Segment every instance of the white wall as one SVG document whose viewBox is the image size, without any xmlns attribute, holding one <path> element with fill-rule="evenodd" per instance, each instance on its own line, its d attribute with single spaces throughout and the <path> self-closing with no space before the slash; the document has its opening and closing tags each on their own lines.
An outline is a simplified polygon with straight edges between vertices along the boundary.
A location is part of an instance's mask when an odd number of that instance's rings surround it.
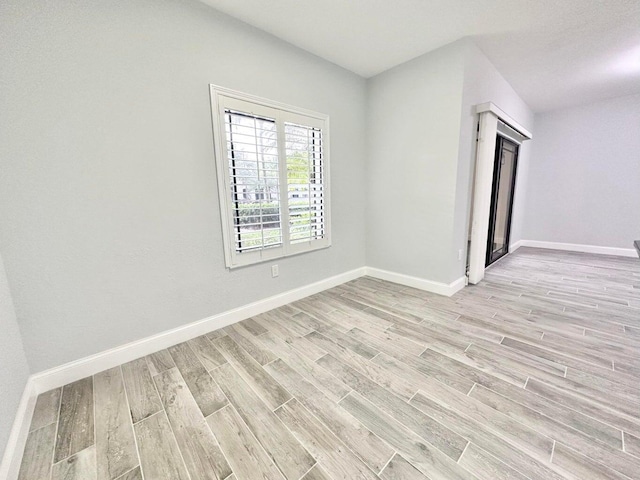
<svg viewBox="0 0 640 480">
<path fill-rule="evenodd" d="M 224 15 L 196 1 L 142 0 L 127 2 L 26 0 L 0 3 L 0 163 L 0 239 L 31 371 L 38 371 L 74 360 L 364 265 L 365 133 L 366 85 L 362 78 Z M 214 83 L 331 115 L 332 225 L 332 248 L 279 261 L 280 277 L 271 279 L 269 263 L 228 272 L 224 262 L 210 117 L 208 83 Z"/>
<path fill-rule="evenodd" d="M 463 46 L 456 42 L 387 71 L 369 80 L 367 190 L 367 262 L 369 266 L 439 282 L 449 283 L 456 279 L 451 276 L 451 262 L 458 262 L 451 249 L 455 203 L 455 191 L 463 79 Z"/>
<path fill-rule="evenodd" d="M 460 131 L 459 163 L 456 200 L 455 242 L 452 246 L 453 250 L 463 249 L 466 257 L 472 198 L 471 194 L 476 156 L 477 116 L 474 106 L 487 102 L 492 102 L 528 130 L 533 132 L 534 114 L 478 47 L 471 42 L 466 42 L 466 49 L 463 100 L 462 105 L 462 117 Z M 514 243 L 522 238 L 522 227 L 524 220 L 524 207 L 527 190 L 527 180 L 532 144 L 536 139 L 534 134 L 534 140 L 523 142 L 519 152 L 510 237 L 510 244 Z M 464 265 L 455 265 L 453 276 L 460 276 L 464 274 Z"/>
<path fill-rule="evenodd" d="M 0 460 L 5 449 L 16 411 L 29 375 L 29 370 L 14 310 L 13 302 L 3 264 L 2 257 L 0 257 L 0 394 Z"/>
<path fill-rule="evenodd" d="M 530 240 L 625 248 L 633 248 L 633 240 L 640 238 L 640 94 L 612 99 L 588 105 L 536 115 L 536 135 L 530 168 L 524 237 Z"/>
</svg>

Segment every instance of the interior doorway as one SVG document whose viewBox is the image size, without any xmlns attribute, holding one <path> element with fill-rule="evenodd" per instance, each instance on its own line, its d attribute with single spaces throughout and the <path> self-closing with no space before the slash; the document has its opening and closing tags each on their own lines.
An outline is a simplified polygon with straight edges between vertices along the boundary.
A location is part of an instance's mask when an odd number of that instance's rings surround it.
<svg viewBox="0 0 640 480">
<path fill-rule="evenodd" d="M 519 148 L 518 144 L 498 134 L 496 140 L 496 145 L 494 161 L 492 190 L 485 266 L 490 265 L 508 253 L 516 174 L 518 154 Z"/>
</svg>

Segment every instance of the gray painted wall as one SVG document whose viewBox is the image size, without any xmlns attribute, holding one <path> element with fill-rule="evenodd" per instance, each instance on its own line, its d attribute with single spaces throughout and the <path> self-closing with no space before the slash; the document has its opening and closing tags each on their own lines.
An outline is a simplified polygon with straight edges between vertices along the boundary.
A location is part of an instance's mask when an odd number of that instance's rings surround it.
<svg viewBox="0 0 640 480">
<path fill-rule="evenodd" d="M 25 0 L 0 4 L 0 133 L 0 239 L 31 371 L 40 371 L 365 265 L 365 131 L 366 87 L 364 79 L 194 1 L 146 0 L 127 2 Z M 280 277 L 271 279 L 269 263 L 228 272 L 224 263 L 210 115 L 208 83 L 214 83 L 331 115 L 332 248 L 279 261 Z"/>
<path fill-rule="evenodd" d="M 524 239 L 531 240 L 580 244 L 610 247 L 633 248 L 632 240 L 640 238 L 640 94 L 618 98 L 583 106 L 536 115 L 536 131 L 529 176 Z"/>
<path fill-rule="evenodd" d="M 463 39 L 387 71 L 369 80 L 369 150 L 367 168 L 367 265 L 429 280 L 450 283 L 464 276 L 470 214 L 473 171 L 475 160 L 476 118 L 474 106 L 491 100 L 527 128 L 532 130 L 534 114 L 485 56 L 470 40 Z M 514 205 L 512 240 L 520 239 L 530 145 L 525 143 L 521 152 Z M 464 252 L 458 260 L 458 250 Z"/>
<path fill-rule="evenodd" d="M 0 400 L 1 412 L 0 419 L 0 460 L 5 449 L 16 411 L 29 375 L 29 370 L 15 314 L 11 295 L 1 255 L 0 257 Z"/>
<path fill-rule="evenodd" d="M 369 266 L 430 280 L 448 283 L 452 281 L 452 263 L 459 262 L 452 251 L 455 193 L 462 94 L 464 46 L 459 41 L 387 71 L 369 80 L 367 191 L 367 262 Z"/>
</svg>

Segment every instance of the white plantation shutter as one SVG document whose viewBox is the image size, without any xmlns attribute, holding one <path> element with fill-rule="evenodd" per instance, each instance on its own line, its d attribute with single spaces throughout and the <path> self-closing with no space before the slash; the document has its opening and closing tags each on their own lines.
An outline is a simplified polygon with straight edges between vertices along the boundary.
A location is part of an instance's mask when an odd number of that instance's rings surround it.
<svg viewBox="0 0 640 480">
<path fill-rule="evenodd" d="M 277 135 L 275 119 L 261 117 L 249 113 L 225 109 L 224 115 L 225 119 L 226 146 L 229 165 L 230 184 L 234 230 L 234 247 L 236 252 L 240 252 L 277 246 L 282 244 L 282 233 L 280 213 L 280 191 Z"/>
<path fill-rule="evenodd" d="M 330 231 L 328 193 L 328 117 L 224 89 L 211 85 L 212 108 L 220 200 L 227 266 L 235 267 L 318 249 L 330 246 Z"/>
<path fill-rule="evenodd" d="M 289 226 L 289 235 L 291 244 L 306 242 L 323 238 L 324 234 L 324 210 L 322 130 L 318 128 L 294 124 L 285 122 L 285 135 L 287 162 L 287 175 Z"/>
</svg>

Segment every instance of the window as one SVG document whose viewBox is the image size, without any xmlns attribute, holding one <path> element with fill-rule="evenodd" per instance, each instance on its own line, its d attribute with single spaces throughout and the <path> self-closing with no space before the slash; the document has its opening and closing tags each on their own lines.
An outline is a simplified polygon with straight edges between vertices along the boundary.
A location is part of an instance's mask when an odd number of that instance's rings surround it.
<svg viewBox="0 0 640 480">
<path fill-rule="evenodd" d="M 211 94 L 216 162 L 227 266 L 231 268 L 324 248 L 330 246 L 328 161 L 329 153 L 328 116 L 296 108 L 211 85 Z"/>
</svg>

